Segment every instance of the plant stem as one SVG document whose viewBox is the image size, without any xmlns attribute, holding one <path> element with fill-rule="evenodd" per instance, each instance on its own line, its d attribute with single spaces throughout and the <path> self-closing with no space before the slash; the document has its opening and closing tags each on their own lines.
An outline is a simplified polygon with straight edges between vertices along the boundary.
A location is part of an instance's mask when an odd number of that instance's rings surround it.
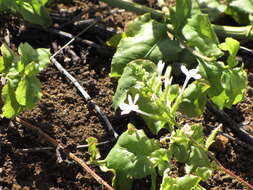
<svg viewBox="0 0 253 190">
<path fill-rule="evenodd" d="M 133 12 L 137 14 L 151 13 L 152 17 L 156 19 L 161 19 L 164 17 L 164 13 L 158 10 L 141 5 L 138 4 L 133 2 L 122 0 L 100 0 L 112 6 L 124 9 L 128 11 Z M 244 39 L 253 40 L 253 33 L 252 26 L 248 25 L 249 26 L 244 26 L 236 27 L 232 26 L 212 25 L 214 30 L 219 37 L 231 37 L 237 39 Z"/>
</svg>

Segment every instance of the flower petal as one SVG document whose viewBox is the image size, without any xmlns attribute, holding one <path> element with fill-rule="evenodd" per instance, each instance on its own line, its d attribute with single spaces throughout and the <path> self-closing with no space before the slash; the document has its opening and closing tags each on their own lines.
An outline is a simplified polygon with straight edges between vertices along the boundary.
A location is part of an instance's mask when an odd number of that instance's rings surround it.
<svg viewBox="0 0 253 190">
<path fill-rule="evenodd" d="M 197 80 L 201 78 L 201 75 L 200 74 L 196 74 L 196 75 L 192 77 Z"/>
<path fill-rule="evenodd" d="M 132 98 L 130 94 L 128 94 L 128 104 L 131 105 L 133 104 L 133 102 Z"/>
<path fill-rule="evenodd" d="M 160 60 L 157 65 L 157 72 L 158 76 L 161 76 L 162 74 L 163 68 L 164 70 L 165 63 Z"/>
<path fill-rule="evenodd" d="M 181 67 L 181 70 L 187 77 L 189 72 L 188 70 L 183 64 Z"/>
<path fill-rule="evenodd" d="M 134 106 L 136 104 L 139 98 L 139 94 L 136 94 L 134 99 L 133 104 Z"/>
</svg>

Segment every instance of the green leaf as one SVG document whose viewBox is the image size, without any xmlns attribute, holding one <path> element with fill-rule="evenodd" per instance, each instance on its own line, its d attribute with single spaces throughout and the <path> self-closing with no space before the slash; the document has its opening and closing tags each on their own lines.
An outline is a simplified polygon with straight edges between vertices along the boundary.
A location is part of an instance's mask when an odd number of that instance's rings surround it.
<svg viewBox="0 0 253 190">
<path fill-rule="evenodd" d="M 193 132 L 191 135 L 191 139 L 192 139 L 200 145 L 204 145 L 204 139 L 203 126 L 200 124 L 194 124 L 196 125 L 193 125 L 192 124 L 191 129 Z"/>
<path fill-rule="evenodd" d="M 202 115 L 203 112 L 206 104 L 207 98 L 207 91 L 210 86 L 203 81 L 195 81 L 188 86 L 184 92 L 182 102 L 180 103 L 178 111 L 182 113 L 187 115 L 189 117 L 193 117 Z"/>
<path fill-rule="evenodd" d="M 200 180 L 200 178 L 196 176 L 192 175 L 186 175 L 182 177 L 176 179 L 169 176 L 165 175 L 163 179 L 162 185 L 161 186 L 161 190 L 192 190 L 196 187 L 197 187 Z"/>
<path fill-rule="evenodd" d="M 182 29 L 185 25 L 187 23 L 187 19 L 191 17 L 194 14 L 200 14 L 201 12 L 198 5 L 197 1 L 193 0 L 177 0 L 175 10 L 174 9 L 170 9 L 171 21 L 175 31 L 180 37 L 181 35 Z"/>
<path fill-rule="evenodd" d="M 194 146 L 191 146 L 191 149 L 188 162 L 187 163 L 189 167 L 188 172 L 190 172 L 190 173 L 199 167 L 209 167 L 211 163 L 210 162 L 207 154 L 202 148 Z"/>
<path fill-rule="evenodd" d="M 196 170 L 196 175 L 200 177 L 204 180 L 207 180 L 211 177 L 213 170 L 207 167 L 198 167 Z"/>
<path fill-rule="evenodd" d="M 115 170 L 116 174 L 114 184 L 116 189 L 121 190 L 130 190 L 132 187 L 126 187 L 117 180 L 121 182 L 135 179 L 140 179 L 152 174 L 155 170 L 154 165 L 151 160 L 152 153 L 160 149 L 158 141 L 148 138 L 145 134 L 143 130 L 138 130 L 133 127 L 135 126 L 130 125 L 127 131 L 122 134 L 115 145 L 111 150 L 107 156 L 105 160 L 107 168 Z"/>
<path fill-rule="evenodd" d="M 219 131 L 220 127 L 215 128 L 217 129 L 212 130 L 211 134 L 209 135 L 206 141 L 205 146 L 206 150 L 208 150 L 210 146 L 211 146 L 213 142 L 216 142 L 214 140 L 216 136 Z"/>
<path fill-rule="evenodd" d="M 20 105 L 25 106 L 29 108 L 33 108 L 37 103 L 40 99 L 42 95 L 41 96 L 40 88 L 41 90 L 41 85 L 40 80 L 33 76 L 30 77 L 24 77 L 18 84 L 18 86 L 15 92 L 16 97 L 17 101 Z"/>
<path fill-rule="evenodd" d="M 100 158 L 100 154 L 99 151 L 96 146 L 97 142 L 97 139 L 93 137 L 88 137 L 86 140 L 86 141 L 88 144 L 88 151 L 91 155 L 90 160 L 91 162 L 95 161 Z"/>
<path fill-rule="evenodd" d="M 189 148 L 190 148 L 188 143 L 179 143 L 175 142 L 171 144 L 170 148 L 177 161 L 183 163 L 187 162 L 188 158 L 189 160 L 189 155 L 190 151 Z"/>
<path fill-rule="evenodd" d="M 251 0 L 227 0 L 228 6 L 228 7 L 225 12 L 227 14 L 232 16 L 236 22 L 237 22 L 242 25 L 247 25 L 253 22 L 252 21 L 250 18 L 250 17 L 253 13 L 253 1 Z"/>
<path fill-rule="evenodd" d="M 226 9 L 226 5 L 222 4 L 217 0 L 198 0 L 201 10 L 203 13 L 208 14 L 209 18 L 211 22 L 215 21 L 224 13 Z"/>
<path fill-rule="evenodd" d="M 132 22 L 137 22 L 139 24 L 138 28 L 134 23 L 131 23 L 136 27 L 132 27 L 131 32 L 134 36 L 129 36 L 123 39 L 119 42 L 117 50 L 113 57 L 110 76 L 113 77 L 117 77 L 121 75 L 126 65 L 133 60 L 138 59 L 148 59 L 156 63 L 160 60 L 169 61 L 177 59 L 177 53 L 181 51 L 178 42 L 173 40 L 170 40 L 167 34 L 167 29 L 166 24 L 160 23 L 150 18 L 150 15 L 145 15 Z"/>
<path fill-rule="evenodd" d="M 50 49 L 41 48 L 37 48 L 39 49 L 36 49 L 37 53 L 38 56 L 36 60 L 37 64 L 38 70 L 41 71 L 47 67 L 50 63 L 50 55 L 51 57 Z"/>
<path fill-rule="evenodd" d="M 236 59 L 236 55 L 240 47 L 240 43 L 236 40 L 232 38 L 226 38 L 224 43 L 222 43 L 219 45 L 220 49 L 225 50 L 223 51 L 227 51 L 229 52 L 229 56 L 227 60 L 228 65 L 231 67 L 235 67 L 238 63 L 238 61 Z"/>
<path fill-rule="evenodd" d="M 31 62 L 35 62 L 34 69 L 38 70 L 36 72 L 42 71 L 43 69 L 47 67 L 47 66 L 50 62 L 50 50 L 48 49 L 41 48 L 35 49 L 31 47 L 28 43 L 21 43 L 19 46 L 18 50 L 20 55 L 21 55 L 21 62 L 19 71 L 22 71 L 26 66 L 28 64 Z"/>
<path fill-rule="evenodd" d="M 4 104 L 2 108 L 3 112 L 3 116 L 7 118 L 11 118 L 13 117 L 22 111 L 22 108 L 18 103 L 15 97 L 15 84 L 13 82 L 9 81 L 8 82 L 2 89 L 2 98 L 4 102 Z"/>
<path fill-rule="evenodd" d="M 224 107 L 231 108 L 232 104 L 236 104 L 242 100 L 243 100 L 245 92 L 247 85 L 247 74 L 243 69 L 242 67 L 238 68 L 229 68 L 225 66 L 223 62 L 212 62 L 208 63 L 201 61 L 199 67 L 199 71 L 203 78 L 204 78 L 209 82 L 210 86 L 208 90 L 208 95 L 212 101 L 214 103 L 220 108 L 218 109 L 223 109 Z"/>
<path fill-rule="evenodd" d="M 209 23 L 208 15 L 204 14 L 197 14 L 188 19 L 187 23 L 184 27 L 182 32 L 184 36 L 187 41 L 188 45 L 194 48 L 198 51 L 202 53 L 203 55 L 211 57 L 219 57 L 223 54 L 221 50 L 218 47 L 218 39 L 212 27 L 210 21 Z"/>
<path fill-rule="evenodd" d="M 19 71 L 22 71 L 26 65 L 27 64 L 28 64 L 33 61 L 35 61 L 38 55 L 37 54 L 36 50 L 31 47 L 28 43 L 21 43 L 18 48 L 18 51 L 21 57 L 21 62 Z"/>
<path fill-rule="evenodd" d="M 170 159 L 171 157 L 171 152 L 169 150 L 160 148 L 160 149 L 157 150 L 152 153 L 151 154 L 151 161 L 153 162 L 154 166 L 157 166 L 158 167 L 158 171 L 161 176 L 163 176 L 165 170 L 168 171 L 171 167 Z"/>
<path fill-rule="evenodd" d="M 154 63 L 148 60 L 135 60 L 129 63 L 128 63 L 124 70 L 122 75 L 118 82 L 118 85 L 115 94 L 113 98 L 113 105 L 114 109 L 117 109 L 120 104 L 124 102 L 127 96 L 127 94 L 130 88 L 134 86 L 137 82 L 138 81 L 142 81 L 142 79 L 145 75 L 145 72 L 149 72 L 150 73 L 155 72 L 156 68 Z"/>
<path fill-rule="evenodd" d="M 1 47 L 0 50 L 1 50 L 2 58 L 1 56 L 0 67 L 0 72 L 4 72 L 3 71 L 8 69 L 12 64 L 15 59 L 15 57 L 16 57 L 14 52 L 4 43 Z"/>
<path fill-rule="evenodd" d="M 34 0 L 23 0 L 21 1 L 16 1 L 16 2 L 18 6 L 17 12 L 19 12 L 22 16 L 24 19 L 33 24 L 37 24 L 45 26 L 50 26 L 52 23 L 51 17 L 50 16 L 45 6 L 44 6 L 46 1 Z"/>
<path fill-rule="evenodd" d="M 229 98 L 226 100 L 225 105 L 227 108 L 231 108 L 231 106 L 238 103 L 242 100 L 244 99 L 245 92 L 247 87 L 247 73 L 241 68 L 236 68 L 232 69 L 228 69 L 223 72 L 221 78 L 221 84 L 224 89 L 226 94 Z"/>
</svg>

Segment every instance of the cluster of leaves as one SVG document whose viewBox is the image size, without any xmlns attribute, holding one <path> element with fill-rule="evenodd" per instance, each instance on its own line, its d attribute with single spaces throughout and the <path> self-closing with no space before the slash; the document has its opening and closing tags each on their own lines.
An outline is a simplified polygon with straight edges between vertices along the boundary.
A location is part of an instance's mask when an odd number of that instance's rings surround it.
<svg viewBox="0 0 253 190">
<path fill-rule="evenodd" d="M 170 137 L 170 144 L 168 148 L 161 148 L 160 145 L 165 140 L 158 141 L 147 137 L 143 130 L 138 130 L 131 124 L 128 125 L 128 130 L 121 135 L 113 148 L 104 160 L 96 161 L 96 164 L 99 164 L 101 169 L 106 172 L 111 171 L 114 175 L 113 182 L 113 186 L 117 189 L 131 190 L 134 179 L 140 179 L 151 176 L 151 189 L 156 189 L 156 179 L 157 175 L 163 176 L 163 181 L 159 190 L 179 190 L 183 189 L 188 190 L 192 189 L 197 190 L 205 190 L 199 183 L 202 180 L 206 180 L 211 176 L 216 165 L 209 160 L 207 150 L 212 143 L 218 130 L 214 130 L 205 142 L 202 125 L 186 126 L 173 132 Z M 171 161 L 176 160 L 185 165 L 185 176 L 176 178 L 168 176 L 172 168 Z M 93 143 L 89 150 L 93 158 L 97 157 L 97 150 Z M 94 159 L 92 159 L 92 160 L 94 164 Z"/>
<path fill-rule="evenodd" d="M 247 84 L 247 75 L 243 68 L 243 64 L 238 63 L 236 56 L 239 49 L 239 42 L 231 38 L 226 38 L 224 42 L 220 43 L 211 23 L 217 15 L 213 14 L 204 14 L 215 10 L 217 14 L 224 12 L 232 16 L 236 21 L 241 22 L 243 16 L 248 18 L 247 25 L 251 20 L 251 11 L 240 4 L 238 0 L 228 0 L 225 5 L 213 0 L 177 0 L 175 7 L 171 8 L 169 14 L 165 14 L 164 19 L 160 20 L 153 19 L 150 14 L 143 15 L 129 23 L 125 32 L 112 38 L 108 43 L 116 46 L 117 50 L 112 60 L 110 77 L 120 77 L 116 92 L 113 98 L 113 107 L 123 109 L 122 114 L 126 114 L 132 111 L 139 113 L 146 123 L 149 129 L 153 134 L 157 134 L 163 127 L 171 133 L 167 136 L 169 140 L 167 148 L 160 148 L 163 142 L 148 138 L 142 130 L 137 130 L 131 124 L 126 132 L 121 135 L 115 145 L 104 160 L 96 162 L 105 171 L 110 171 L 114 173 L 113 185 L 118 189 L 130 190 L 134 179 L 138 179 L 151 176 L 151 189 L 156 189 L 155 180 L 158 173 L 163 179 L 160 190 L 177 190 L 181 189 L 188 190 L 203 190 L 199 182 L 210 177 L 215 166 L 209 159 L 208 150 L 218 130 L 213 131 L 205 141 L 202 125 L 182 126 L 176 120 L 177 114 L 181 113 L 189 117 L 199 116 L 203 113 L 207 100 L 211 101 L 221 109 L 230 107 L 243 100 Z M 185 176 L 176 178 L 170 176 L 172 159 L 185 165 Z M 174 82 L 173 77 L 182 78 L 180 68 L 186 77 L 182 87 Z M 164 73 L 163 71 L 164 65 L 161 60 L 168 65 Z M 93 153 L 92 159 L 96 156 L 95 145 Z M 191 78 L 198 79 L 189 84 Z M 253 1 L 245 0 L 251 6 Z M 128 99 L 128 104 L 124 103 Z"/>
<path fill-rule="evenodd" d="M 50 50 L 41 48 L 37 49 L 33 49 L 28 43 L 21 43 L 18 48 L 19 55 L 16 55 L 5 43 L 1 46 L 0 67 L 1 78 L 5 81 L 2 87 L 2 99 L 4 103 L 2 110 L 4 117 L 11 118 L 15 116 L 25 109 L 27 108 L 30 109 L 34 107 L 41 98 L 41 84 L 39 80 L 36 76 L 39 72 L 46 68 L 50 61 Z"/>
<path fill-rule="evenodd" d="M 12 12 L 16 14 L 20 14 L 25 20 L 33 24 L 37 24 L 45 26 L 50 26 L 52 23 L 52 21 L 48 11 L 46 7 L 45 8 L 46 4 L 52 2 L 52 0 L 51 1 L 49 0 L 0 0 L 0 12 L 3 11 L 7 10 Z"/>
</svg>

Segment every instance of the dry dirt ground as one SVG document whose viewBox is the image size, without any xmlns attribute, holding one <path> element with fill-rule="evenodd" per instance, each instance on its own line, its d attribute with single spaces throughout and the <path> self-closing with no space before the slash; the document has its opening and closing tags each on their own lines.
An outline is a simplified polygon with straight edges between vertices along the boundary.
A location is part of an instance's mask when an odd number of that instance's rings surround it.
<svg viewBox="0 0 253 190">
<path fill-rule="evenodd" d="M 19 151 L 20 149 L 51 146 L 42 139 L 16 122 L 4 119 L 0 121 L 1 138 L 0 185 L 3 190 L 11 189 L 16 190 L 20 189 L 61 190 L 66 189 L 70 190 L 81 189 L 94 190 L 105 189 L 74 163 L 57 163 L 56 155 L 54 150 L 23 153 Z M 86 144 L 85 138 L 92 136 L 97 138 L 99 142 L 110 140 L 112 136 L 94 111 L 80 95 L 76 88 L 51 64 L 39 77 L 43 85 L 42 89 L 43 97 L 35 109 L 21 113 L 21 117 L 32 123 L 57 140 L 70 146 L 78 157 L 87 160 L 89 156 L 85 149 L 75 150 L 74 145 Z M 117 82 L 108 77 L 113 52 L 109 53 L 89 46 L 80 42 L 74 42 L 55 58 L 82 84 L 94 101 L 108 117 L 116 131 L 120 133 L 125 130 L 128 122 L 137 123 L 143 122 L 133 115 L 128 116 L 121 116 L 113 111 L 111 107 L 113 94 Z M 80 32 L 86 25 L 75 24 L 74 19 L 85 21 L 89 19 L 96 19 L 101 28 L 92 27 L 80 37 L 87 39 L 101 45 L 117 30 L 122 30 L 127 22 L 136 16 L 135 15 L 118 9 L 112 8 L 105 4 L 97 1 L 77 0 L 59 1 L 51 6 L 52 13 L 54 20 L 54 28 L 68 32 L 74 35 Z M 15 50 L 20 42 L 28 42 L 35 47 L 51 48 L 52 52 L 66 44 L 69 40 L 58 35 L 47 32 L 29 25 L 17 18 L 8 14 L 0 14 L 0 36 L 2 41 L 8 29 L 12 48 Z M 216 158 L 226 167 L 253 185 L 253 151 L 248 148 L 241 146 L 236 137 L 225 125 L 223 131 L 237 139 L 234 141 L 222 136 L 217 137 L 216 143 L 211 150 L 216 154 Z M 242 54 L 249 76 L 249 87 L 245 101 L 236 106 L 231 110 L 225 110 L 235 121 L 244 125 L 253 136 L 253 69 L 252 64 L 253 56 L 249 54 Z M 218 170 L 209 181 L 202 183 L 208 189 L 225 190 L 247 189 L 234 179 Z M 206 111 L 205 117 L 198 119 L 206 126 L 213 127 L 219 124 L 214 116 Z M 134 189 L 149 189 L 149 179 L 135 181 Z M 111 175 L 107 173 L 102 173 L 98 168 L 92 167 L 98 174 L 109 183 L 111 182 Z M 114 144 L 110 143 L 99 148 L 104 157 Z M 155 1 L 141 2 L 155 7 Z"/>
</svg>

